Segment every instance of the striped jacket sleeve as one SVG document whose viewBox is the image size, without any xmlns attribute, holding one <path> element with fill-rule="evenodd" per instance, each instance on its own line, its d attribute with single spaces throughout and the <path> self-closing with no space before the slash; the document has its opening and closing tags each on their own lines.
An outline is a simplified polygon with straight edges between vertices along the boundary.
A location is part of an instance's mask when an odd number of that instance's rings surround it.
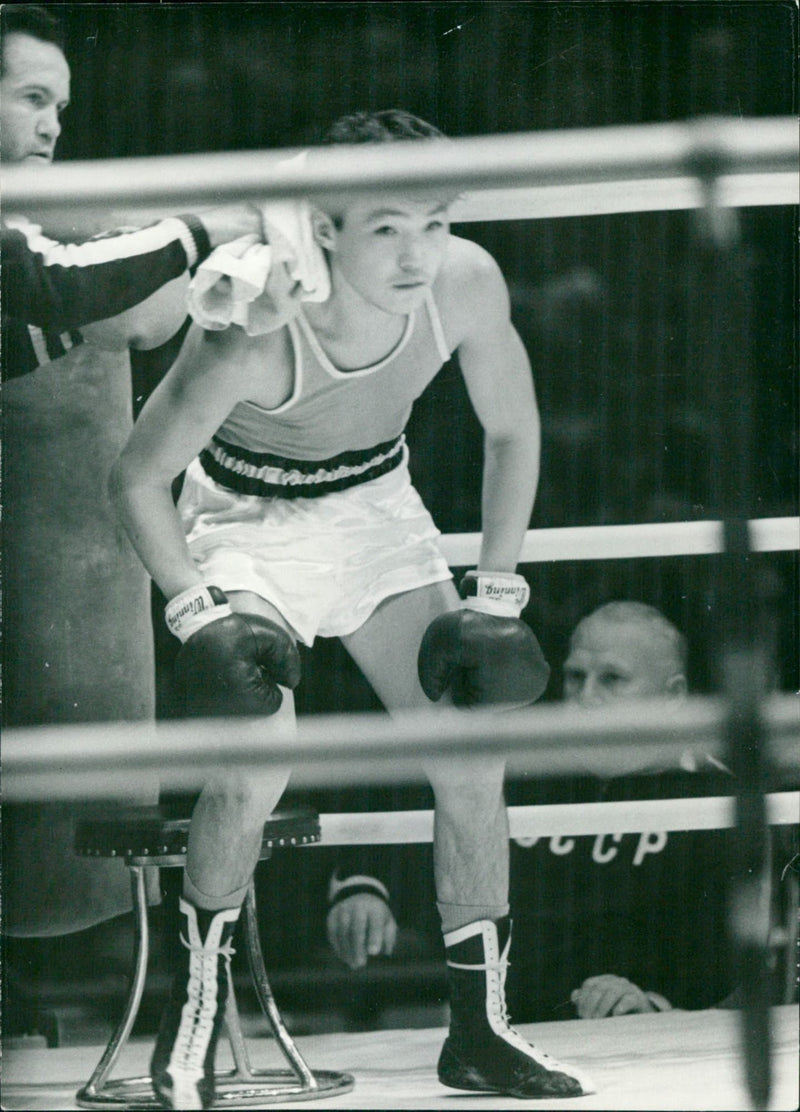
<svg viewBox="0 0 800 1112">
<path fill-rule="evenodd" d="M 208 236 L 201 222 L 193 215 L 167 218 L 147 228 L 114 233 L 82 243 L 62 243 L 47 238 L 36 225 L 22 223 L 2 229 L 2 308 L 4 317 L 57 332 L 66 332 L 97 320 L 115 316 L 141 302 L 166 283 L 204 259 L 211 252 Z"/>
</svg>

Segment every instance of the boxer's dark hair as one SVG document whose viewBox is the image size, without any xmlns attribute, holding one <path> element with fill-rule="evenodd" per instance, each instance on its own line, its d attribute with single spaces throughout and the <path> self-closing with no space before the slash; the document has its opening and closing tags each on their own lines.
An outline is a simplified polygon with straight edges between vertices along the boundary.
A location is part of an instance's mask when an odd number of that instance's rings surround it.
<svg viewBox="0 0 800 1112">
<path fill-rule="evenodd" d="M 374 112 L 360 111 L 342 116 L 332 124 L 321 140 L 324 145 L 347 145 L 384 143 L 396 141 L 446 139 L 445 135 L 435 126 L 404 110 L 398 109 L 388 109 Z M 331 217 L 335 226 L 340 230 L 343 225 L 343 215 L 331 212 Z"/>
<path fill-rule="evenodd" d="M 390 142 L 401 140 L 438 139 L 446 138 L 442 132 L 433 125 L 403 110 L 397 109 L 390 109 L 374 112 L 362 111 L 346 115 L 338 119 L 328 130 L 323 139 L 323 143 L 330 145 Z"/>
<path fill-rule="evenodd" d="M 44 42 L 53 44 L 63 51 L 65 46 L 62 26 L 57 17 L 41 5 L 13 4 L 4 3 L 0 9 L 0 74 L 2 74 L 3 59 L 1 49 L 7 35 L 14 33 L 25 34 Z"/>
</svg>

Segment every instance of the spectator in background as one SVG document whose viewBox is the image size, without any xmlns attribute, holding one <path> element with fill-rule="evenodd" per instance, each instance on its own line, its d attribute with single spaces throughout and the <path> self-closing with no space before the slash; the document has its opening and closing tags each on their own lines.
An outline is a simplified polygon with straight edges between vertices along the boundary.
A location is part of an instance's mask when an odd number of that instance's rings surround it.
<svg viewBox="0 0 800 1112">
<path fill-rule="evenodd" d="M 507 983 L 510 1012 L 516 1021 L 542 1021 L 569 1017 L 592 1018 L 681 1007 L 707 1007 L 722 999 L 733 988 L 724 927 L 726 882 L 725 831 L 680 832 L 646 831 L 640 834 L 604 834 L 593 837 L 522 838 L 512 842 L 511 877 L 515 933 Z M 588 709 L 618 701 L 658 697 L 681 699 L 687 691 L 685 638 L 658 610 L 636 601 L 606 603 L 581 621 L 573 633 L 564 670 L 565 701 Z M 355 846 L 345 854 L 331 884 L 327 934 L 334 952 L 353 969 L 364 965 L 371 956 L 392 954 L 398 926 L 389 901 L 389 885 L 370 868 L 370 858 L 387 862 L 387 855 Z M 508 803 L 588 802 L 730 792 L 730 776 L 721 766 L 705 768 L 723 783 L 710 792 L 708 776 L 697 776 L 688 759 L 684 770 L 651 769 L 611 781 L 589 778 L 556 784 L 509 784 Z M 421 887 L 423 879 L 414 868 L 414 887 Z"/>
<path fill-rule="evenodd" d="M 580 1019 L 668 1009 L 674 1005 L 710 1005 L 721 998 L 728 987 L 724 940 L 725 866 L 719 832 L 697 834 L 645 831 L 639 834 L 606 834 L 593 837 L 520 840 L 517 874 L 525 922 L 516 958 L 515 1007 L 520 1018 L 531 1006 L 531 979 L 547 957 L 547 1005 L 553 1016 L 569 1014 L 568 1000 Z M 564 700 L 586 709 L 642 698 L 682 699 L 687 691 L 687 647 L 682 634 L 656 609 L 638 602 L 624 601 L 604 604 L 580 622 L 572 635 L 563 675 Z M 588 802 L 695 794 L 688 772 L 695 768 L 688 760 L 684 771 L 655 768 L 606 782 L 594 780 L 573 786 L 578 800 Z M 687 987 L 686 937 L 702 956 L 703 974 L 697 971 Z"/>
</svg>

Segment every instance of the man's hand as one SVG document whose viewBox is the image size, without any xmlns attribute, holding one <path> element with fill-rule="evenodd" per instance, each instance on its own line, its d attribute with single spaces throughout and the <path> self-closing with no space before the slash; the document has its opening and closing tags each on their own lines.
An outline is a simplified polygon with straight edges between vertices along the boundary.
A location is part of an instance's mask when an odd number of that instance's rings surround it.
<svg viewBox="0 0 800 1112">
<path fill-rule="evenodd" d="M 625 978 L 611 974 L 605 974 L 587 978 L 580 987 L 572 992 L 571 998 L 579 1017 L 588 1019 L 636 1013 L 642 1013 L 671 1010 L 671 1006 L 668 1001 L 654 993 L 647 993 Z"/>
<path fill-rule="evenodd" d="M 247 202 L 238 202 L 199 211 L 197 215 L 206 229 L 212 249 L 246 235 L 254 235 L 264 238 L 263 222 L 259 208 L 255 204 Z"/>
<path fill-rule="evenodd" d="M 352 969 L 365 967 L 368 958 L 382 954 L 389 956 L 393 952 L 397 934 L 397 925 L 390 907 L 383 899 L 376 895 L 362 892 L 340 900 L 329 911 L 327 919 L 327 932 L 329 943 L 335 954 Z"/>
</svg>

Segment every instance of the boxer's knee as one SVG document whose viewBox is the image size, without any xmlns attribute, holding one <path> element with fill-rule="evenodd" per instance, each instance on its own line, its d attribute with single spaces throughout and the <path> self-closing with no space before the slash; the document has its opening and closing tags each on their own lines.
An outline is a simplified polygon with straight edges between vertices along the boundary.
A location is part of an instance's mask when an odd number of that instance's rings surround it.
<svg viewBox="0 0 800 1112">
<path fill-rule="evenodd" d="M 194 819 L 202 815 L 222 828 L 233 826 L 242 828 L 262 824 L 270 814 L 274 804 L 274 796 L 282 792 L 287 776 L 255 776 L 246 772 L 233 771 L 229 774 L 216 777 L 205 785 L 195 810 Z"/>
<path fill-rule="evenodd" d="M 503 787 L 504 783 L 505 761 L 497 758 L 488 758 L 475 762 L 462 763 L 446 762 L 430 762 L 426 765 L 425 770 L 434 793 L 437 813 L 464 817 L 468 821 L 473 821 L 478 817 L 495 811 L 504 805 Z"/>
</svg>

